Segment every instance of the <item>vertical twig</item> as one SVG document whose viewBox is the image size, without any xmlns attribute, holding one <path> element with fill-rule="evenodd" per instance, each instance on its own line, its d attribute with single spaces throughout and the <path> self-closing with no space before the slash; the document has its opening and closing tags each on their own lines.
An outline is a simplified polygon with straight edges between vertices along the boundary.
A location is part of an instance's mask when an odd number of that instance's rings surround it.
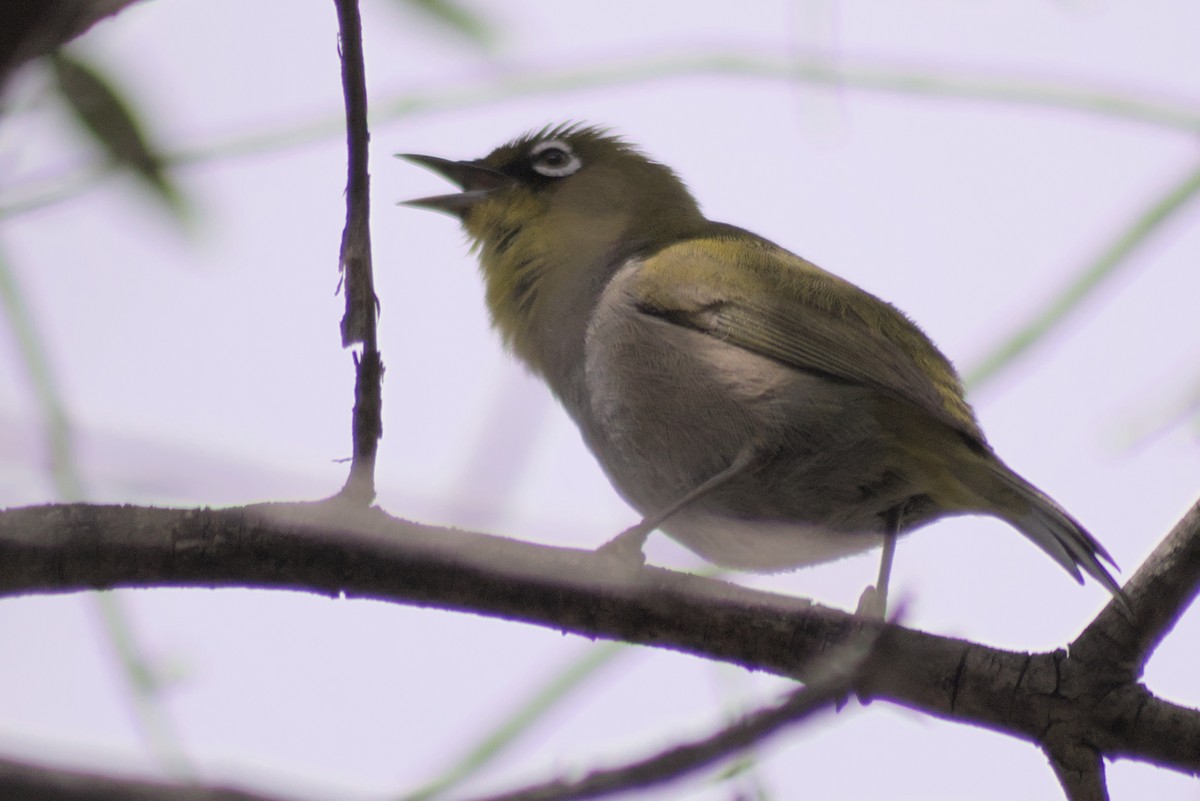
<svg viewBox="0 0 1200 801">
<path fill-rule="evenodd" d="M 345 348 L 360 342 L 363 350 L 355 356 L 356 378 L 352 429 L 353 453 L 350 473 L 339 497 L 356 503 L 369 504 L 375 497 L 374 470 L 378 442 L 382 435 L 382 383 L 383 366 L 377 343 L 378 300 L 373 287 L 369 224 L 369 194 L 367 104 L 360 15 L 357 0 L 335 0 L 339 22 L 339 36 L 346 115 L 348 157 L 347 218 L 341 243 L 340 264 L 345 288 L 346 308 L 341 324 L 342 343 Z"/>
</svg>

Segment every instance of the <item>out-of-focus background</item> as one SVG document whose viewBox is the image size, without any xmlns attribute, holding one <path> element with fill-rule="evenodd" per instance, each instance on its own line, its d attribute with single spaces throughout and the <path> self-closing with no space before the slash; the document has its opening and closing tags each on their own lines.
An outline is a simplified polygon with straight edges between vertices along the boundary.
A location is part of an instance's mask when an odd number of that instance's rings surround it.
<svg viewBox="0 0 1200 801">
<path fill-rule="evenodd" d="M 570 119 L 606 125 L 678 170 L 713 218 L 752 228 L 908 311 L 973 381 L 972 399 L 996 451 L 1090 526 L 1129 575 L 1198 494 L 1200 469 L 1195 413 L 1200 379 L 1200 204 L 1192 200 L 1200 167 L 1200 6 L 1164 0 L 1136 4 L 1090 0 L 855 2 L 436 2 L 363 0 L 372 117 L 373 239 L 385 365 L 385 434 L 378 463 L 379 504 L 399 516 L 573 546 L 597 545 L 634 521 L 546 391 L 503 352 L 488 327 L 475 265 L 453 220 L 393 204 L 446 189 L 437 177 L 391 158 L 396 151 L 472 158 L 531 128 Z M 10 84 L 0 128 L 0 259 L 7 306 L 0 333 L 0 506 L 50 502 L 70 495 L 96 501 L 211 506 L 331 495 L 345 479 L 354 368 L 338 341 L 337 251 L 344 215 L 345 161 L 334 5 L 324 2 L 178 0 L 137 5 L 70 45 L 70 56 L 104 73 L 140 113 L 148 137 L 166 152 L 180 215 L 128 174 L 96 176 L 101 154 L 54 93 L 51 70 L 32 64 Z M 396 798 L 434 779 L 583 659 L 604 662 L 458 791 L 496 789 L 631 758 L 709 729 L 786 687 L 784 682 L 645 648 L 620 650 L 540 629 L 463 615 L 275 592 L 131 591 L 0 602 L 0 753 L 61 764 L 159 775 L 172 770 L 306 798 Z M 662 798 L 1055 798 L 1060 791 L 1042 755 L 1028 744 L 888 706 L 852 704 L 762 748 L 751 770 L 722 783 L 712 774 L 661 790 Z M 1014 531 L 995 521 L 957 518 L 901 541 L 893 581 L 912 626 L 1017 650 L 1049 650 L 1070 641 L 1107 599 L 1093 582 L 1081 588 Z M 850 609 L 877 569 L 875 553 L 791 574 L 732 579 Z M 1200 621 L 1192 611 L 1148 664 L 1146 683 L 1170 700 L 1199 704 Z M 1195 781 L 1142 765 L 1116 763 L 1109 774 L 1113 798 L 1199 799 Z M 1084 297 L 1023 355 L 990 370 L 993 355 L 1075 283 Z M 73 462 L 50 459 L 45 390 L 56 388 L 74 434 Z M 656 534 L 650 561 L 685 570 L 698 559 Z M 147 661 L 153 686 L 137 690 L 121 660 Z"/>
</svg>

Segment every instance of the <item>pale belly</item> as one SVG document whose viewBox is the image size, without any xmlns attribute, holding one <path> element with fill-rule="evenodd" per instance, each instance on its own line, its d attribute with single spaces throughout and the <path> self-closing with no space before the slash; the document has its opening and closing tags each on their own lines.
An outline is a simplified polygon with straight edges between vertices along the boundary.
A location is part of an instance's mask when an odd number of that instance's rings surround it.
<svg viewBox="0 0 1200 801">
<path fill-rule="evenodd" d="M 882 533 L 838 531 L 819 524 L 778 521 L 748 521 L 705 512 L 690 512 L 684 509 L 661 526 L 664 532 L 708 561 L 726 568 L 758 572 L 775 572 L 832 560 L 855 554 L 882 545 Z"/>
<path fill-rule="evenodd" d="M 619 295 L 608 295 L 589 328 L 585 372 L 588 406 L 575 412 L 589 444 L 622 497 L 647 517 L 656 514 L 731 465 L 749 445 L 758 457 L 749 468 L 684 507 L 661 525 L 661 530 L 715 564 L 743 570 L 776 571 L 837 558 L 875 547 L 881 542 L 887 516 L 921 494 L 920 477 L 911 474 L 870 411 L 871 390 L 801 372 L 696 331 L 619 307 Z"/>
</svg>

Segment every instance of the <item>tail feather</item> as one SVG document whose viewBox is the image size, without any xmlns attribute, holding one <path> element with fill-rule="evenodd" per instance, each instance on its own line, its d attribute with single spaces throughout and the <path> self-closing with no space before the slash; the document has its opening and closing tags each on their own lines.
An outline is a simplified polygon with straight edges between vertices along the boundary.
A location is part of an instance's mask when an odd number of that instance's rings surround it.
<svg viewBox="0 0 1200 801">
<path fill-rule="evenodd" d="M 1119 569 L 1109 553 L 1077 520 L 1045 494 L 997 460 L 994 465 L 989 465 L 995 491 L 986 494 L 990 504 L 987 511 L 998 515 L 1015 527 L 1048 554 L 1079 582 L 1083 583 L 1080 568 L 1099 582 L 1128 610 L 1129 603 L 1120 586 L 1101 561 L 1106 562 L 1115 569 Z"/>
</svg>

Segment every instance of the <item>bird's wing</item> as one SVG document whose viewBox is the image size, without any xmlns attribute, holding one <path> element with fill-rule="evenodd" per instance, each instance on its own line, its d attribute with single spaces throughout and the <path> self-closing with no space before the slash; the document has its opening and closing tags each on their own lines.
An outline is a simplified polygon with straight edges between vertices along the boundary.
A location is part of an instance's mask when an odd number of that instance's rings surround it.
<svg viewBox="0 0 1200 801">
<path fill-rule="evenodd" d="M 691 328 L 793 367 L 869 387 L 912 404 L 982 444 L 985 440 L 963 395 L 962 386 L 952 366 L 915 324 L 891 305 L 771 243 L 746 232 L 723 226 L 715 235 L 676 242 L 645 258 L 630 287 L 640 311 Z"/>
</svg>

